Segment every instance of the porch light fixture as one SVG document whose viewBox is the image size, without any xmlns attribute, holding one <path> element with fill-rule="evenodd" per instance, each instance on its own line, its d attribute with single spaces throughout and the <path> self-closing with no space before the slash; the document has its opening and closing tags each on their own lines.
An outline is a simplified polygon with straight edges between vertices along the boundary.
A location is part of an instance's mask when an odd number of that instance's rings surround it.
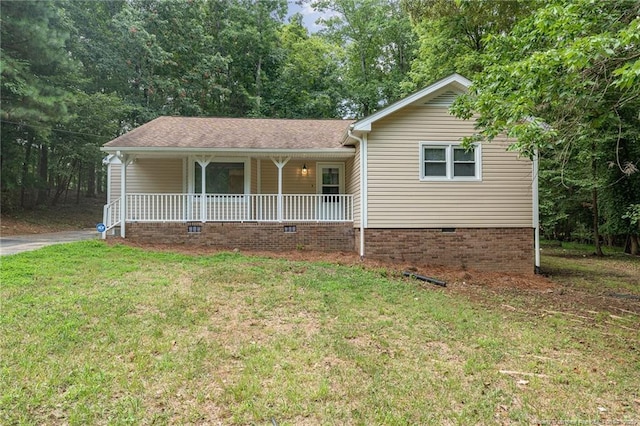
<svg viewBox="0 0 640 426">
<path fill-rule="evenodd" d="M 303 164 L 303 166 L 301 170 L 301 174 L 304 176 L 306 176 L 308 174 L 308 170 L 306 164 L 307 163 Z"/>
</svg>

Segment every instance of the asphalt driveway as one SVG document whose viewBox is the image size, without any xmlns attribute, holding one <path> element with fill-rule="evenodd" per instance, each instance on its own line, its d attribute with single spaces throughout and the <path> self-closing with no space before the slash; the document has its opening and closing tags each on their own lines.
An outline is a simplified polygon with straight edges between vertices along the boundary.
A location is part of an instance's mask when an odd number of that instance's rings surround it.
<svg viewBox="0 0 640 426">
<path fill-rule="evenodd" d="M 95 230 L 78 230 L 76 231 L 66 231 L 42 234 L 20 235 L 16 235 L 0 237 L 0 256 L 9 255 L 37 249 L 46 246 L 56 244 L 72 242 L 83 240 L 95 239 L 100 237 L 100 233 Z"/>
</svg>

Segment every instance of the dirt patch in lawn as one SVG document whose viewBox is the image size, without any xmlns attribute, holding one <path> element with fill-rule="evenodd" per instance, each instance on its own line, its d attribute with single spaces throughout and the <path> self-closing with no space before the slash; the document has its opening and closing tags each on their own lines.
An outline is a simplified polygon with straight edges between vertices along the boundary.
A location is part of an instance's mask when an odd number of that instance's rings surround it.
<svg viewBox="0 0 640 426">
<path fill-rule="evenodd" d="M 594 317 L 603 313 L 640 315 L 640 301 L 633 297 L 622 297 L 604 292 L 583 291 L 572 288 L 557 280 L 541 275 L 526 275 L 481 271 L 470 269 L 462 270 L 425 264 L 393 262 L 369 259 L 361 260 L 357 253 L 347 252 L 318 252 L 301 250 L 286 252 L 241 251 L 245 254 L 296 261 L 326 262 L 344 266 L 359 267 L 380 271 L 387 276 L 401 278 L 428 291 L 445 291 L 464 295 L 479 303 L 495 306 L 497 300 L 510 300 L 514 298 L 524 298 L 529 306 L 523 310 L 547 315 L 546 311 L 569 312 L 579 316 L 586 311 L 588 317 Z M 193 255 L 208 255 L 226 251 L 211 247 L 162 244 L 144 244 L 118 238 L 111 238 L 107 240 L 109 244 L 124 244 L 149 250 L 164 251 Z M 433 284 L 402 276 L 403 271 L 435 278 L 446 282 L 446 289 Z M 522 308 L 510 306 L 506 301 L 502 308 L 509 310 Z M 582 320 L 576 316 L 575 321 Z"/>
<path fill-rule="evenodd" d="M 538 275 L 523 275 L 481 271 L 469 269 L 462 270 L 416 263 L 396 262 L 371 259 L 361 259 L 356 252 L 322 252 L 303 250 L 285 252 L 241 251 L 246 254 L 269 258 L 276 258 L 294 261 L 308 261 L 333 263 L 338 265 L 357 266 L 373 269 L 386 269 L 389 276 L 401 276 L 403 271 L 408 271 L 412 273 L 436 278 L 445 281 L 449 285 L 470 285 L 494 288 L 512 288 L 543 291 L 552 289 L 557 286 L 546 277 Z M 195 255 L 215 254 L 224 251 L 229 251 L 205 246 L 194 246 L 163 244 L 140 243 L 118 238 L 109 238 L 109 243 L 113 244 L 118 243 L 141 248 L 162 251 L 167 251 Z"/>
</svg>

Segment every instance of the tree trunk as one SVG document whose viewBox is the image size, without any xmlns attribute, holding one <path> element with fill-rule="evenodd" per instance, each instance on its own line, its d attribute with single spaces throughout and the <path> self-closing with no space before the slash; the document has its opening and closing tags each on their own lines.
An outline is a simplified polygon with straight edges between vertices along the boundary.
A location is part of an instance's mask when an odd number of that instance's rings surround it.
<svg viewBox="0 0 640 426">
<path fill-rule="evenodd" d="M 48 177 L 48 146 L 45 144 L 40 144 L 40 153 L 38 170 L 39 182 L 38 196 L 37 198 L 36 205 L 46 204 L 48 200 L 48 184 L 49 186 Z"/>
<path fill-rule="evenodd" d="M 96 179 L 97 195 L 101 195 L 105 193 L 103 179 L 104 175 L 103 171 L 103 167 L 98 167 L 98 171 L 96 174 Z"/>
<path fill-rule="evenodd" d="M 59 176 L 56 180 L 57 180 L 56 188 L 53 196 L 51 200 L 51 205 L 55 207 L 58 203 L 62 195 L 64 194 L 64 199 L 63 203 L 66 204 L 67 198 L 67 194 L 69 190 L 69 186 L 72 178 L 72 173 L 76 166 L 76 160 L 73 160 L 70 172 Z"/>
<path fill-rule="evenodd" d="M 634 234 L 630 235 L 630 240 L 631 244 L 630 253 L 632 255 L 636 255 L 640 254 L 640 243 L 638 235 L 632 235 Z"/>
<path fill-rule="evenodd" d="M 70 179 L 72 178 L 68 177 L 66 178 L 61 178 L 58 184 L 50 203 L 51 203 L 51 206 L 56 206 L 59 201 L 62 194 L 66 194 L 69 188 Z M 65 197 L 65 204 L 66 202 L 66 195 Z"/>
<path fill-rule="evenodd" d="M 76 204 L 80 203 L 81 188 L 82 180 L 82 173 L 83 169 L 82 167 L 82 163 L 79 163 L 78 167 L 77 178 L 76 200 Z"/>
<path fill-rule="evenodd" d="M 592 191 L 593 226 L 593 230 L 595 249 L 595 256 L 603 256 L 603 254 L 600 240 L 599 227 L 598 202 L 597 179 L 597 164 L 595 159 L 592 159 L 592 170 L 593 174 L 594 184 Z"/>
<path fill-rule="evenodd" d="M 260 114 L 261 107 L 261 103 L 262 97 L 261 99 L 262 89 L 261 71 L 262 67 L 262 57 L 259 57 L 258 60 L 255 79 L 256 85 L 257 113 L 258 114 Z"/>
<path fill-rule="evenodd" d="M 20 207 L 25 209 L 25 199 L 26 185 L 28 178 L 28 173 L 29 165 L 31 158 L 31 150 L 32 148 L 31 137 L 29 137 L 26 146 L 25 152 L 25 156 L 22 168 L 21 188 L 20 199 Z"/>
<path fill-rule="evenodd" d="M 96 165 L 95 161 L 90 161 L 87 166 L 86 175 L 87 173 L 87 188 L 86 197 L 95 198 L 97 194 L 96 185 Z"/>
</svg>

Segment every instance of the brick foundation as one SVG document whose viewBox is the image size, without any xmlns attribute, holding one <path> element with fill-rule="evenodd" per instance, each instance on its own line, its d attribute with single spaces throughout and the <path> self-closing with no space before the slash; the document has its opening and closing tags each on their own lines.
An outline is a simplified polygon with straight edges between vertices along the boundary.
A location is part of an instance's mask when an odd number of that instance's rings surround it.
<svg viewBox="0 0 640 426">
<path fill-rule="evenodd" d="M 444 232 L 440 229 L 370 229 L 365 229 L 365 257 L 402 262 L 413 262 L 432 265 L 495 271 L 504 271 L 529 274 L 533 272 L 534 263 L 533 232 L 532 228 L 458 228 L 453 232 Z M 127 223 L 127 238 L 137 242 L 172 244 L 201 245 L 230 249 L 277 251 L 305 250 L 359 252 L 360 229 L 348 223 L 192 223 Z M 188 225 L 202 227 L 199 233 L 188 232 Z M 295 232 L 285 232 L 285 227 L 295 226 Z"/>
<path fill-rule="evenodd" d="M 185 223 L 127 223 L 126 232 L 126 238 L 133 241 L 149 243 L 200 245 L 212 246 L 227 249 L 233 249 L 275 251 L 307 250 L 328 251 L 353 251 L 354 245 L 354 229 L 352 223 L 212 223 L 189 222 Z M 188 232 L 188 225 L 200 227 L 200 233 Z M 285 227 L 295 226 L 295 232 L 285 232 Z"/>
<path fill-rule="evenodd" d="M 440 229 L 365 229 L 365 257 L 461 268 L 469 268 L 490 271 L 504 271 L 529 274 L 534 271 L 534 245 L 532 228 L 458 228 L 453 232 L 444 232 Z"/>
</svg>

